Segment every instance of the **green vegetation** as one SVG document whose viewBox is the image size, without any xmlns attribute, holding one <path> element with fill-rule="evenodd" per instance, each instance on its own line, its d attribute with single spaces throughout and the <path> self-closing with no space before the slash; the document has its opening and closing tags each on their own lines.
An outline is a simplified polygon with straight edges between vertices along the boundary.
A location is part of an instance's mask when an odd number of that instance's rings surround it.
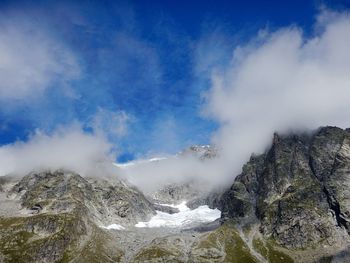
<svg viewBox="0 0 350 263">
<path fill-rule="evenodd" d="M 93 233 L 91 237 L 87 243 L 86 243 L 81 251 L 70 251 L 66 253 L 66 260 L 62 260 L 62 262 L 69 262 L 69 259 L 76 263 L 87 263 L 106 262 L 104 263 L 113 262 L 121 262 L 124 255 L 123 251 L 122 251 L 115 247 L 115 243 L 106 232 L 102 231 L 97 227 L 93 227 Z"/>
<path fill-rule="evenodd" d="M 80 235 L 85 234 L 85 226 L 84 225 L 75 214 L 62 214 L 57 214 L 59 215 L 47 214 L 43 214 L 27 217 L 5 218 L 0 218 L 0 252 L 5 258 L 7 262 L 29 262 L 36 261 L 43 258 L 47 258 L 53 261 L 58 261 L 62 259 L 65 251 L 69 246 L 73 248 Z"/>
<path fill-rule="evenodd" d="M 158 259 L 162 259 L 165 263 L 165 261 L 178 262 L 183 262 L 176 258 L 178 258 L 178 254 L 170 251 L 164 248 L 156 246 L 152 246 L 150 247 L 146 247 L 148 248 L 142 250 L 135 256 L 134 261 L 135 262 L 144 262 L 148 260 Z"/>
<path fill-rule="evenodd" d="M 225 224 L 210 234 L 203 240 L 199 244 L 195 249 L 211 249 L 215 248 L 222 251 L 224 256 L 224 262 L 239 263 L 254 263 L 259 261 L 251 254 L 251 252 L 249 248 L 241 238 L 239 234 L 231 225 Z M 207 258 L 205 253 L 204 255 L 200 255 L 200 257 L 206 259 L 210 259 L 210 253 Z M 216 262 L 214 258 L 212 262 Z M 221 258 L 218 262 L 222 262 Z"/>
<path fill-rule="evenodd" d="M 254 239 L 253 241 L 253 245 L 254 249 L 258 252 L 270 263 L 294 263 L 293 259 L 284 253 L 275 248 L 271 241 L 269 241 L 265 242 L 260 239 Z"/>
<path fill-rule="evenodd" d="M 331 263 L 333 258 L 332 256 L 327 256 L 329 257 L 324 257 L 319 260 L 319 263 Z"/>
</svg>

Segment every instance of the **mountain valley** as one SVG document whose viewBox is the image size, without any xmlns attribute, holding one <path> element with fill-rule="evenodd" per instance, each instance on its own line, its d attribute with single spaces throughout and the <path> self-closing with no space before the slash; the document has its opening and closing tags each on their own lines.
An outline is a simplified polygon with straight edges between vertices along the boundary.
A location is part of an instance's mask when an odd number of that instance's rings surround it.
<svg viewBox="0 0 350 263">
<path fill-rule="evenodd" d="M 184 184 L 169 184 L 151 194 L 142 192 L 127 181 L 113 177 L 83 177 L 73 171 L 61 170 L 32 172 L 22 177 L 12 175 L 0 177 L 0 262 L 272 262 L 350 262 L 350 131 L 334 127 L 324 127 L 309 135 L 274 135 L 271 147 L 262 155 L 252 155 L 238 176 L 232 175 L 232 185 L 203 192 L 200 182 L 190 181 Z M 209 146 L 203 146 L 198 157 L 204 162 L 215 157 L 217 153 Z M 186 151 L 199 152 L 198 145 Z"/>
</svg>

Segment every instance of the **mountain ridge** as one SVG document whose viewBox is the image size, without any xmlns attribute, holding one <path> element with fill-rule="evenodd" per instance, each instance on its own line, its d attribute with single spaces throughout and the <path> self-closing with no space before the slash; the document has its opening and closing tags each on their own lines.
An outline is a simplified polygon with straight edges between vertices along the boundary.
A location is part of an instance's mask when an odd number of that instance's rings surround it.
<svg viewBox="0 0 350 263">
<path fill-rule="evenodd" d="M 243 167 L 241 172 L 223 192 L 211 192 L 204 196 L 193 196 L 188 205 L 193 209 L 203 204 L 221 210 L 221 219 L 214 222 L 185 229 L 163 228 L 135 229 L 134 224 L 140 221 L 146 221 L 162 208 L 136 188 L 122 182 L 108 178 L 84 178 L 73 172 L 63 171 L 31 173 L 19 179 L 10 177 L 0 178 L 1 205 L 3 208 L 0 212 L 0 261 L 8 262 L 277 262 L 345 262 L 350 259 L 350 130 L 333 127 L 322 127 L 310 135 L 299 134 L 280 135 L 275 133 L 271 147 L 263 154 L 253 155 Z M 168 201 L 175 200 L 180 195 L 191 198 L 191 185 L 174 185 L 164 189 L 158 197 Z M 125 226 L 125 230 L 107 230 L 102 227 L 114 223 Z M 179 213 L 170 207 L 163 207 L 165 213 Z M 208 158 L 215 158 L 211 151 Z"/>
<path fill-rule="evenodd" d="M 329 248 L 330 255 L 336 247 L 344 248 L 349 255 L 349 219 L 350 197 L 348 189 L 350 185 L 350 132 L 336 127 L 325 127 L 319 129 L 315 134 L 309 137 L 296 135 L 282 136 L 275 134 L 271 148 L 264 154 L 251 157 L 250 161 L 244 166 L 241 174 L 237 176 L 234 183 L 228 191 L 224 193 L 220 202 L 221 206 L 222 217 L 228 219 L 234 219 L 248 225 L 254 223 L 248 222 L 256 220 L 260 222 L 259 230 L 265 238 L 271 239 L 279 245 L 288 249 L 307 249 L 313 246 L 322 246 L 323 252 Z"/>
</svg>

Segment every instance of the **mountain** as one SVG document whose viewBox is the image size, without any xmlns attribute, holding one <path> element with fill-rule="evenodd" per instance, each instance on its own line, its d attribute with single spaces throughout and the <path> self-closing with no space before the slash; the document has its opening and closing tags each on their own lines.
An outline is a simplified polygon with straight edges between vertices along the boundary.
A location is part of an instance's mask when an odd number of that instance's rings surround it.
<svg viewBox="0 0 350 263">
<path fill-rule="evenodd" d="M 334 258 L 341 258 L 340 262 L 344 262 L 346 257 L 350 263 L 350 131 L 334 127 L 320 128 L 313 136 L 284 136 L 274 135 L 272 147 L 264 154 L 251 157 L 250 161 L 244 166 L 241 174 L 237 177 L 230 189 L 223 194 L 219 202 L 223 217 L 226 221 L 233 220 L 239 223 L 242 228 L 252 228 L 259 234 L 252 238 L 253 245 L 269 259 L 269 247 L 274 246 L 292 256 L 296 262 L 327 262 Z"/>
<path fill-rule="evenodd" d="M 2 182 L 0 230 L 0 259 L 5 262 L 66 262 L 74 258 L 81 258 L 77 261 L 85 261 L 86 257 L 93 263 L 96 259 L 102 262 L 110 260 L 116 261 L 121 257 L 122 252 L 106 233 L 100 227 L 114 223 L 126 225 L 136 224 L 140 220 L 146 220 L 155 213 L 154 206 L 137 190 L 115 180 L 99 179 L 86 179 L 75 173 L 66 171 L 57 171 L 55 172 L 44 172 L 28 174 L 18 182 L 14 182 L 12 178 L 3 178 Z"/>
<path fill-rule="evenodd" d="M 203 195 L 195 181 L 176 185 L 167 185 L 150 196 L 124 181 L 109 177 L 85 178 L 73 172 L 64 170 L 33 172 L 23 177 L 0 177 L 0 262 L 274 262 L 350 262 L 350 131 L 334 127 L 324 127 L 311 134 L 274 135 L 272 145 L 264 154 L 252 156 L 242 169 L 241 173 L 224 189 Z M 216 158 L 218 151 L 208 146 L 193 146 L 178 155 L 193 155 L 202 160 Z M 166 219 L 176 223 L 168 227 L 144 227 L 152 225 L 145 222 L 166 225 Z M 175 206 L 170 202 L 184 202 L 180 205 Z M 215 219 L 219 209 L 222 217 Z"/>
</svg>

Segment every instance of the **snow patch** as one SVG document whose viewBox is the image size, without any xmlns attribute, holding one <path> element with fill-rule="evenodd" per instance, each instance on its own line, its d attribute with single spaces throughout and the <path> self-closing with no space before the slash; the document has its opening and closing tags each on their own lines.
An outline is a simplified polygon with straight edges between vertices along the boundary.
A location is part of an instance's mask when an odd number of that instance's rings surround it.
<svg viewBox="0 0 350 263">
<path fill-rule="evenodd" d="M 122 230 L 126 229 L 122 226 L 118 224 L 112 224 L 110 225 L 106 226 L 102 226 L 100 227 L 108 230 Z"/>
<path fill-rule="evenodd" d="M 156 162 L 168 159 L 167 157 L 153 157 L 155 158 L 148 159 L 142 160 L 144 159 L 129 162 L 125 163 L 113 163 L 113 165 L 119 168 L 125 169 L 129 167 L 132 167 L 138 165 L 145 164 L 149 163 Z"/>
<path fill-rule="evenodd" d="M 207 205 L 201 206 L 197 208 L 192 210 L 186 206 L 186 202 L 182 202 L 182 203 L 178 205 L 166 204 L 159 204 L 172 207 L 180 209 L 178 213 L 171 214 L 159 211 L 156 211 L 156 215 L 151 218 L 149 222 L 140 222 L 135 225 L 135 227 L 143 228 L 148 227 L 148 228 L 159 227 L 169 227 L 173 228 L 178 227 L 183 227 L 195 224 L 196 223 L 205 223 L 212 222 L 221 217 L 221 211 L 217 209 L 210 209 Z"/>
<path fill-rule="evenodd" d="M 180 211 L 179 212 L 189 211 L 190 209 L 188 206 L 187 208 L 186 201 L 183 201 L 183 202 L 177 205 L 171 204 L 165 204 L 157 203 L 158 205 L 172 207 L 172 208 L 176 208 Z"/>
</svg>

